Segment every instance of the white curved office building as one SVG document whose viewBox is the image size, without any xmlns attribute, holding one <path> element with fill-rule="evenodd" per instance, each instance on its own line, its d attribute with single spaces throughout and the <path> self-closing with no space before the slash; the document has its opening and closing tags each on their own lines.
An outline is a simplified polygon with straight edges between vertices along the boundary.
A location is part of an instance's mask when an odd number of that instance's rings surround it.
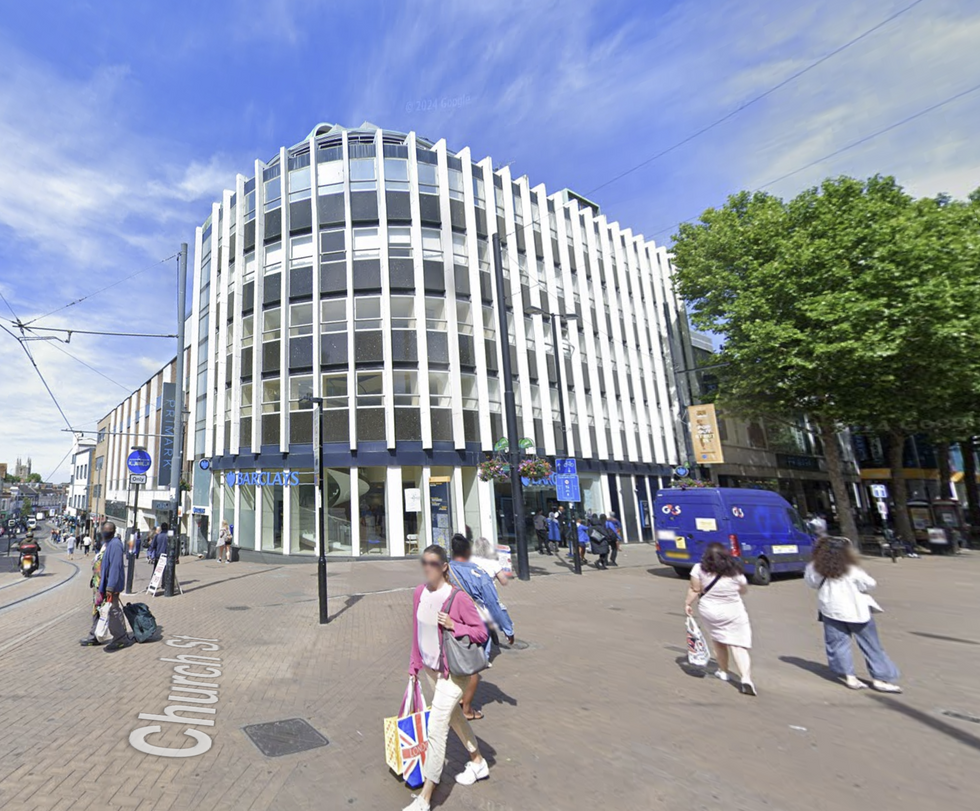
<svg viewBox="0 0 980 811">
<path fill-rule="evenodd" d="M 543 456 L 577 458 L 585 508 L 620 514 L 629 540 L 649 537 L 649 503 L 683 449 L 673 371 L 681 340 L 667 252 L 602 215 L 595 204 L 566 190 L 552 192 L 493 164 L 411 133 L 323 124 L 266 162 L 256 161 L 253 177 L 238 176 L 197 232 L 194 251 L 188 448 L 194 461 L 193 503 L 200 539 L 214 536 L 222 518 L 235 526 L 236 542 L 246 549 L 293 555 L 315 553 L 317 532 L 312 467 L 313 414 L 298 404 L 304 393 L 323 398 L 327 551 L 335 555 L 406 555 L 463 528 L 504 541 L 513 531 L 509 484 L 480 483 L 476 467 L 504 434 L 501 352 L 512 356 L 520 430 Z M 572 314 L 559 347 L 569 448 L 563 448 L 555 359 L 549 319 L 525 313 L 530 308 Z M 495 290 L 491 237 L 501 234 L 506 285 L 502 301 Z M 529 510 L 553 503 L 555 488 L 544 483 L 525 490 Z M 506 306 L 509 335 L 500 335 L 497 312 Z"/>
</svg>

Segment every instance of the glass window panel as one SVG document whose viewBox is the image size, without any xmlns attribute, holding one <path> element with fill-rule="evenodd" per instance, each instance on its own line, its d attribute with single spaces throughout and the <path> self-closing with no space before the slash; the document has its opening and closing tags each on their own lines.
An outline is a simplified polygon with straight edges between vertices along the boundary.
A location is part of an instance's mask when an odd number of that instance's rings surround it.
<svg viewBox="0 0 980 811">
<path fill-rule="evenodd" d="M 451 199 L 464 200 L 464 184 L 462 171 L 455 169 L 448 169 L 448 175 L 449 195 Z"/>
<path fill-rule="evenodd" d="M 247 384 L 243 384 L 240 389 L 241 403 L 241 416 L 251 416 L 252 410 L 252 383 Z"/>
<path fill-rule="evenodd" d="M 419 402 L 418 371 L 395 371 L 393 374 L 393 402 L 395 406 L 410 406 L 419 407 Z"/>
<path fill-rule="evenodd" d="M 391 158 L 385 158 L 385 186 L 387 190 L 398 191 L 409 191 L 410 187 L 408 161 L 403 159 Z"/>
<path fill-rule="evenodd" d="M 281 201 L 281 186 L 280 179 L 278 177 L 264 182 L 264 211 L 270 211 L 279 206 Z"/>
<path fill-rule="evenodd" d="M 350 160 L 351 191 L 370 191 L 376 189 L 376 166 L 374 158 L 358 158 Z"/>
<path fill-rule="evenodd" d="M 281 381 L 278 379 L 267 380 L 262 382 L 262 390 L 263 394 L 262 413 L 279 413 L 281 406 Z"/>
<path fill-rule="evenodd" d="M 439 331 L 447 331 L 445 299 L 441 299 L 432 297 L 426 297 L 425 301 L 427 329 Z"/>
<path fill-rule="evenodd" d="M 357 391 L 356 395 L 357 407 L 376 406 L 383 406 L 383 376 L 381 372 L 359 372 L 357 375 Z"/>
<path fill-rule="evenodd" d="M 438 180 L 437 167 L 433 164 L 418 163 L 419 185 L 419 189 L 421 193 L 430 194 L 438 194 Z"/>
<path fill-rule="evenodd" d="M 254 324 L 253 315 L 243 317 L 242 322 L 242 347 L 252 347 L 254 340 Z"/>
<path fill-rule="evenodd" d="M 330 299 L 321 302 L 321 333 L 345 332 L 347 328 L 347 320 L 346 299 Z"/>
<path fill-rule="evenodd" d="M 290 550 L 291 554 L 314 554 L 317 550 L 316 546 L 317 528 L 316 496 L 313 473 L 298 472 L 299 483 L 290 488 L 291 539 Z"/>
<path fill-rule="evenodd" d="M 452 403 L 452 390 L 450 384 L 449 374 L 444 372 L 429 372 L 430 403 L 432 407 L 451 407 Z"/>
<path fill-rule="evenodd" d="M 254 277 L 256 265 L 256 256 L 254 251 L 244 256 L 243 282 L 251 281 Z"/>
<path fill-rule="evenodd" d="M 291 237 L 290 244 L 291 262 L 293 266 L 304 266 L 312 264 L 313 250 L 313 243 L 311 235 Z"/>
<path fill-rule="evenodd" d="M 457 326 L 459 334 L 466 335 L 473 335 L 473 325 L 472 306 L 467 302 L 457 302 Z"/>
<path fill-rule="evenodd" d="M 373 329 L 381 329 L 381 302 L 380 297 L 363 297 L 355 300 L 355 327 L 358 330 Z"/>
<path fill-rule="evenodd" d="M 474 171 L 473 180 L 473 184 L 475 203 L 477 207 L 484 208 L 486 203 L 484 181 L 481 175 Z"/>
<path fill-rule="evenodd" d="M 410 227 L 395 227 L 389 226 L 388 230 L 389 256 L 401 258 L 412 258 L 411 232 Z"/>
<path fill-rule="evenodd" d="M 392 296 L 390 300 L 391 312 L 391 321 L 393 329 L 403 329 L 416 330 L 415 305 L 415 301 L 414 297 L 406 296 Z"/>
<path fill-rule="evenodd" d="M 421 232 L 422 238 L 423 258 L 442 260 L 443 256 L 442 239 L 441 231 L 439 229 L 423 228 Z"/>
<path fill-rule="evenodd" d="M 291 202 L 295 202 L 311 198 L 311 175 L 309 167 L 294 170 L 289 173 L 289 197 Z"/>
<path fill-rule="evenodd" d="M 321 195 L 333 194 L 342 192 L 344 185 L 344 168 L 343 161 L 337 161 L 321 163 L 317 166 L 318 185 L 318 193 Z"/>
<path fill-rule="evenodd" d="M 312 375 L 307 376 L 292 376 L 289 383 L 290 389 L 290 410 L 295 411 L 303 408 L 299 401 L 304 397 L 313 395 L 313 379 Z"/>
<path fill-rule="evenodd" d="M 290 326 L 289 333 L 291 337 L 307 335 L 312 335 L 313 327 L 312 303 L 304 303 L 291 305 L 290 310 Z"/>
<path fill-rule="evenodd" d="M 322 376 L 322 395 L 324 399 L 324 408 L 347 409 L 349 404 L 348 401 L 348 378 L 346 373 L 336 373 L 334 374 L 327 374 Z"/>
<path fill-rule="evenodd" d="M 376 226 L 369 228 L 354 228 L 352 237 L 353 253 L 355 259 L 371 259 L 380 257 L 380 245 L 379 230 Z"/>
<path fill-rule="evenodd" d="M 452 236 L 453 242 L 453 259 L 455 265 L 468 266 L 468 258 L 466 234 L 453 232 Z"/>
<path fill-rule="evenodd" d="M 361 554 L 388 554 L 387 529 L 386 515 L 387 515 L 386 487 L 387 469 L 383 467 L 362 468 L 358 471 L 359 485 L 367 484 L 367 490 L 359 497 Z"/>
<path fill-rule="evenodd" d="M 278 334 L 281 328 L 281 308 L 270 309 L 263 312 L 263 339 L 267 341 L 276 339 L 280 336 Z"/>
<path fill-rule="evenodd" d="M 267 245 L 265 249 L 265 273 L 277 272 L 281 268 L 282 258 L 282 243 L 278 242 Z"/>
</svg>

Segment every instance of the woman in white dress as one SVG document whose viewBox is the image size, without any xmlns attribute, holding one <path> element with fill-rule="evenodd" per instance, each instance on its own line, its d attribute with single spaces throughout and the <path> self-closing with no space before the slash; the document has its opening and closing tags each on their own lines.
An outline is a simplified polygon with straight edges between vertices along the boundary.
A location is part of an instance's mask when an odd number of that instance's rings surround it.
<svg viewBox="0 0 980 811">
<path fill-rule="evenodd" d="M 713 643 L 718 669 L 715 675 L 723 681 L 729 681 L 729 651 L 741 678 L 741 693 L 754 697 L 758 694 L 751 677 L 751 661 L 749 651 L 752 645 L 752 633 L 748 615 L 742 599 L 748 588 L 741 564 L 722 544 L 712 543 L 707 548 L 700 562 L 692 570 L 685 606 L 687 616 L 693 616 L 694 603 L 698 603 L 698 612 Z"/>
</svg>

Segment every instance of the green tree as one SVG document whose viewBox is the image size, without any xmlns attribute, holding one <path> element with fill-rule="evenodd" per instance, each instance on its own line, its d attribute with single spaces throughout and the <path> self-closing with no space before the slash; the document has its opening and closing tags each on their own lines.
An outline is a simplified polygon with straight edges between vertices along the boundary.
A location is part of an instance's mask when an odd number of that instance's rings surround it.
<svg viewBox="0 0 980 811">
<path fill-rule="evenodd" d="M 957 224 L 940 201 L 915 201 L 890 178 L 877 176 L 864 181 L 844 177 L 828 180 L 786 202 L 768 194 L 743 192 L 730 197 L 723 208 L 706 210 L 698 223 L 682 225 L 674 246 L 677 291 L 690 305 L 695 326 L 724 334 L 719 401 L 726 409 L 742 415 L 781 418 L 806 412 L 821 436 L 843 533 L 854 538 L 857 531 L 842 462 L 839 430 L 854 425 L 885 432 L 902 442 L 940 410 L 930 398 L 957 370 L 970 348 L 976 357 L 977 320 L 980 314 L 976 285 L 962 283 L 963 260 L 956 252 Z"/>
<path fill-rule="evenodd" d="M 25 497 L 22 503 L 21 512 L 22 516 L 27 517 L 31 515 L 33 507 L 33 503 L 30 497 Z"/>
<path fill-rule="evenodd" d="M 29 483 L 41 483 L 42 479 L 41 475 L 37 473 L 30 473 L 27 477 L 26 481 Z"/>
</svg>

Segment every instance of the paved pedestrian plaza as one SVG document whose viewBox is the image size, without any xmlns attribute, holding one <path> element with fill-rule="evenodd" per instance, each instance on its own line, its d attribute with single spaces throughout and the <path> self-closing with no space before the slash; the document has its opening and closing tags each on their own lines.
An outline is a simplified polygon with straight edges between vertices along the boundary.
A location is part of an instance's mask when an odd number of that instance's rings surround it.
<svg viewBox="0 0 980 811">
<path fill-rule="evenodd" d="M 826 671 L 813 594 L 796 577 L 751 590 L 746 600 L 754 628 L 756 699 L 686 666 L 683 606 L 685 583 L 656 562 L 652 547 L 631 545 L 617 569 L 574 576 L 561 561 L 532 553 L 534 579 L 501 590 L 517 626 L 518 646 L 500 653 L 476 696 L 487 717 L 473 726 L 491 765 L 491 779 L 465 789 L 450 779 L 463 762 L 463 748 L 450 736 L 450 762 L 435 807 L 492 811 L 536 809 L 890 809 L 970 809 L 980 793 L 980 658 L 980 553 L 897 562 L 869 558 L 867 568 L 879 580 L 880 628 L 885 647 L 902 669 L 904 695 L 846 691 Z M 183 560 L 179 567 L 183 596 L 146 598 L 162 628 L 163 640 L 110 653 L 77 645 L 89 626 L 88 559 L 75 555 L 81 574 L 32 599 L 73 572 L 64 551 L 49 553 L 46 572 L 28 581 L 0 573 L 0 626 L 0 807 L 6 811 L 105 809 L 232 809 L 242 811 L 345 808 L 399 811 L 411 795 L 385 766 L 381 719 L 396 712 L 405 685 L 411 629 L 411 587 L 420 580 L 418 561 L 330 563 L 331 623 L 317 625 L 316 565 Z M 212 727 L 198 726 L 214 740 L 208 752 L 185 759 L 144 754 L 129 744 L 132 732 L 155 723 L 138 717 L 163 715 L 183 655 L 211 656 L 220 673 Z M 330 743 L 300 752 L 269 758 L 245 735 L 245 726 L 302 718 Z M 182 724 L 164 722 L 145 741 L 164 749 L 195 746 Z M 218 651 L 176 648 L 189 637 L 218 640 Z M 139 561 L 139 583 L 148 581 L 149 565 Z"/>
</svg>

